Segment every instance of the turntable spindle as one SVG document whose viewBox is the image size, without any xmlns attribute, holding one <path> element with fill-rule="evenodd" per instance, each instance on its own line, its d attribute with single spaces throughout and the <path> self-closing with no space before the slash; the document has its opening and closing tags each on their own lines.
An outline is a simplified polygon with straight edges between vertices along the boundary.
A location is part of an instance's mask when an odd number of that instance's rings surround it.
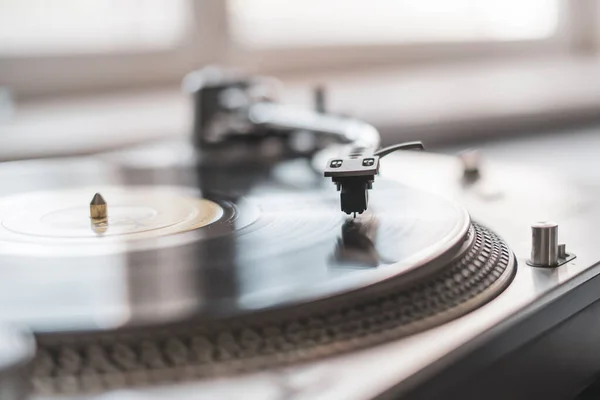
<svg viewBox="0 0 600 400">
<path fill-rule="evenodd" d="M 107 205 L 104 199 L 100 193 L 96 193 L 90 203 L 90 215 L 91 219 L 96 220 L 102 220 L 107 218 Z"/>
</svg>

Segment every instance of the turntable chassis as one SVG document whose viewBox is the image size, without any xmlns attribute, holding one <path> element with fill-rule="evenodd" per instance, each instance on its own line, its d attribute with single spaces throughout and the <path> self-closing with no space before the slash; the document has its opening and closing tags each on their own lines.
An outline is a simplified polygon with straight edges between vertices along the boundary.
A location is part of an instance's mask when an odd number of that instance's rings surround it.
<svg viewBox="0 0 600 400">
<path fill-rule="evenodd" d="M 595 194 L 573 185 L 562 183 L 554 176 L 549 176 L 542 171 L 528 170 L 524 174 L 521 167 L 489 166 L 481 182 L 490 184 L 491 188 L 470 188 L 459 185 L 460 167 L 458 161 L 450 157 L 405 154 L 401 157 L 391 157 L 386 161 L 400 170 L 409 167 L 418 174 L 402 177 L 405 182 L 453 197 L 466 206 L 476 220 L 495 229 L 511 246 L 517 257 L 519 267 L 511 285 L 493 301 L 470 313 L 448 323 L 402 339 L 366 349 L 294 366 L 214 380 L 201 380 L 176 385 L 135 389 L 140 398 L 164 397 L 195 400 L 200 392 L 208 398 L 225 398 L 251 394 L 253 398 L 276 399 L 293 397 L 297 399 L 367 399 L 382 396 L 390 398 L 403 394 L 410 398 L 438 398 L 439 393 L 426 391 L 434 382 L 441 382 L 440 387 L 458 391 L 457 386 L 471 384 L 478 379 L 471 373 L 483 363 L 498 360 L 553 328 L 558 328 L 556 337 L 561 338 L 562 329 L 577 325 L 558 325 L 572 315 L 592 304 L 581 316 L 596 310 L 598 278 L 592 279 L 600 273 L 600 249 L 594 239 L 595 225 L 591 222 L 600 217 Z M 560 222 L 560 237 L 578 255 L 576 259 L 556 269 L 543 269 L 528 267 L 525 262 L 529 256 L 529 224 L 539 217 L 550 217 Z M 550 181 L 556 194 L 542 203 L 523 192 L 523 187 L 535 193 L 537 184 L 547 188 Z M 523 381 L 513 376 L 502 375 L 504 385 L 516 399 Z M 593 375 L 591 361 L 570 387 L 584 384 Z M 537 361 L 540 351 L 531 351 L 529 360 Z M 488 196 L 495 190 L 501 191 L 502 196 Z M 462 386 L 461 397 L 469 397 Z M 542 386 L 551 387 L 549 378 Z M 521 176 L 517 183 L 512 179 L 515 175 Z"/>
</svg>

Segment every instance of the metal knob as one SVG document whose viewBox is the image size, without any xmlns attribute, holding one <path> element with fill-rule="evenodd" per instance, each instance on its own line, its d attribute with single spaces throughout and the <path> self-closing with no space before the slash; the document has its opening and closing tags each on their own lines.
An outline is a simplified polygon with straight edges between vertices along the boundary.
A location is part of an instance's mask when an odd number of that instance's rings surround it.
<svg viewBox="0 0 600 400">
<path fill-rule="evenodd" d="M 539 222 L 532 225 L 532 243 L 530 264 L 536 266 L 556 266 L 558 263 L 558 225 L 553 222 Z"/>
</svg>

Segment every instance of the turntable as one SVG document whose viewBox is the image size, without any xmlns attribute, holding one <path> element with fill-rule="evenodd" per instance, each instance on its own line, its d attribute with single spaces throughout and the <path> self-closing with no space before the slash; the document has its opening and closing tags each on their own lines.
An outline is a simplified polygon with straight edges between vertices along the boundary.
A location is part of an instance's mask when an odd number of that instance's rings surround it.
<svg viewBox="0 0 600 400">
<path fill-rule="evenodd" d="M 580 189 L 546 173 L 516 166 L 480 166 L 474 152 L 457 158 L 402 150 L 423 149 L 418 141 L 380 149 L 379 135 L 372 126 L 352 118 L 326 112 L 323 92 L 318 90 L 315 110 L 296 109 L 274 101 L 271 80 L 231 78 L 211 68 L 188 75 L 184 86 L 195 98 L 194 145 L 176 142 L 156 143 L 91 157 L 6 163 L 0 167 L 0 253 L 0 324 L 34 333 L 35 354 L 26 333 L 20 362 L 3 365 L 0 345 L 0 376 L 30 388 L 33 399 L 286 398 L 368 399 L 373 398 L 563 398 L 580 390 L 600 369 L 593 329 L 600 323 L 582 317 L 596 310 L 598 252 L 592 237 L 598 204 Z M 578 368 L 566 371 L 556 360 L 577 362 Z M 23 398 L 22 390 L 10 390 L 5 398 Z M 559 244 L 558 225 L 547 218 L 561 221 Z"/>
</svg>

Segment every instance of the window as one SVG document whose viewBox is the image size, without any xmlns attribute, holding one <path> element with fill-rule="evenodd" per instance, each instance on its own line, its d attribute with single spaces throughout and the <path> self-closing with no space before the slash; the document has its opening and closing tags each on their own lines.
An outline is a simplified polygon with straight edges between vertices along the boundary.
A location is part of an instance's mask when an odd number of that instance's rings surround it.
<svg viewBox="0 0 600 400">
<path fill-rule="evenodd" d="M 597 33 L 589 19 L 598 9 L 595 0 L 233 0 L 3 0 L 0 4 L 0 85 L 8 86 L 19 95 L 32 95 L 175 83 L 189 70 L 208 63 L 232 65 L 268 73 L 279 70 L 333 67 L 339 68 L 373 63 L 436 62 L 467 57 L 508 56 L 525 57 L 554 54 L 568 55 L 576 41 L 584 43 Z"/>
<path fill-rule="evenodd" d="M 174 48 L 183 40 L 191 22 L 189 9 L 191 4 L 186 0 L 89 0 L 62 0 L 58 1 L 42 0 L 3 0 L 0 4 L 0 55 L 22 55 L 87 54 L 131 51 L 136 52 Z"/>
<path fill-rule="evenodd" d="M 0 85 L 6 85 L 18 96 L 30 96 L 135 87 L 177 81 L 188 71 L 204 63 L 219 61 L 224 48 L 220 38 L 225 37 L 221 0 L 29 0 L 2 0 L 0 4 Z"/>
<path fill-rule="evenodd" d="M 307 0 L 299 1 L 259 0 L 229 0 L 228 5 L 233 39 L 245 47 L 254 48 L 325 47 L 339 45 L 399 44 L 406 43 L 474 41 L 509 41 L 541 39 L 551 37 L 556 33 L 558 25 L 559 5 L 558 0 L 397 0 Z"/>
</svg>

